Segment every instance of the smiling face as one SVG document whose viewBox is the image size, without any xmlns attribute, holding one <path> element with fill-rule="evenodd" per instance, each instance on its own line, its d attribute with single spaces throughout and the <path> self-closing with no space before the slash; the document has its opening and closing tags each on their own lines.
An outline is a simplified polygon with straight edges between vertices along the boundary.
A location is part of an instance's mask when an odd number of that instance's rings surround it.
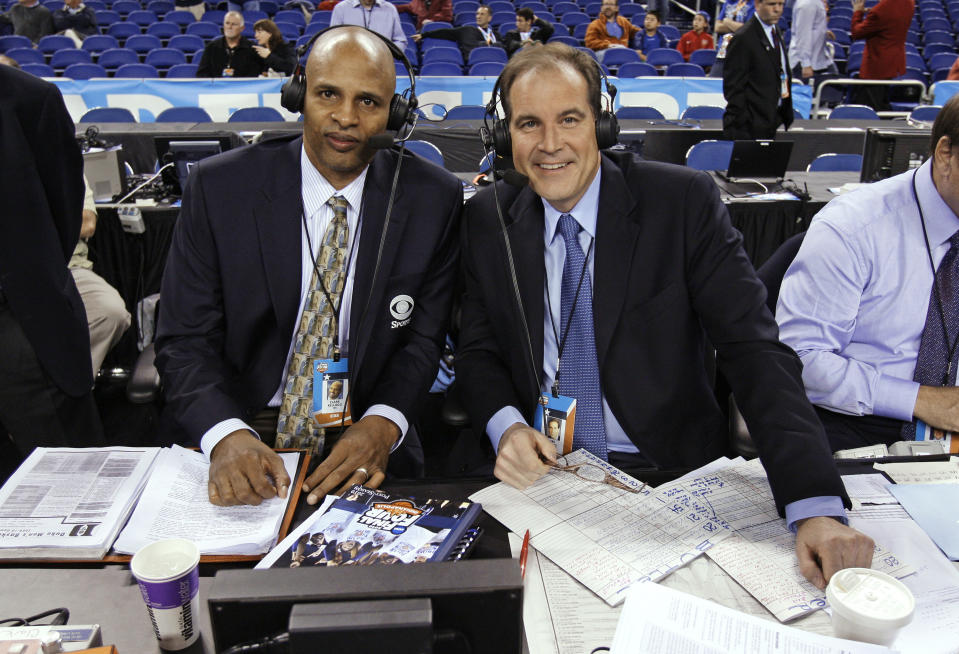
<svg viewBox="0 0 959 654">
<path fill-rule="evenodd" d="M 303 108 L 305 149 L 311 164 L 337 189 L 341 189 L 358 176 L 376 152 L 368 144 L 369 137 L 385 131 L 390 103 L 395 87 L 395 69 L 390 52 L 382 42 L 361 28 L 339 28 L 320 38 L 312 50 L 307 66 L 307 91 Z"/>
<path fill-rule="evenodd" d="M 510 117 L 509 122 L 514 163 L 517 170 L 527 176 L 532 189 L 559 211 L 567 212 L 573 208 L 586 191 L 596 174 L 600 160 L 595 131 L 595 118 L 589 101 L 587 82 L 575 69 L 563 62 L 548 68 L 535 68 L 520 74 L 513 83 L 509 92 Z"/>
</svg>

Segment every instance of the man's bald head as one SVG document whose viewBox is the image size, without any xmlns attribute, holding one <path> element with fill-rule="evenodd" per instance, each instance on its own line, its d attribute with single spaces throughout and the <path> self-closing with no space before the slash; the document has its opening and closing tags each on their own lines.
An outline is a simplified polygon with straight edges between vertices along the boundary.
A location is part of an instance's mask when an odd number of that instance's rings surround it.
<svg viewBox="0 0 959 654">
<path fill-rule="evenodd" d="M 311 50 L 306 69 L 308 77 L 317 66 L 334 65 L 343 61 L 343 57 L 362 57 L 378 68 L 392 73 L 395 89 L 395 67 L 393 63 L 393 56 L 385 42 L 371 31 L 359 26 L 344 26 L 325 32 L 318 37 Z"/>
</svg>

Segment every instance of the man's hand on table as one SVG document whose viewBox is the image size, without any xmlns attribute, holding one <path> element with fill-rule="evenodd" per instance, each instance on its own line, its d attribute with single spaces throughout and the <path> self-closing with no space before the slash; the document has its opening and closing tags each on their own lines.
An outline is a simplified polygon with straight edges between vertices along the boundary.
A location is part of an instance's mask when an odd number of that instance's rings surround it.
<svg viewBox="0 0 959 654">
<path fill-rule="evenodd" d="M 824 589 L 832 575 L 844 568 L 857 567 L 870 568 L 875 544 L 871 538 L 829 517 L 814 517 L 798 521 L 796 536 L 796 553 L 802 575 L 819 589 Z"/>
<path fill-rule="evenodd" d="M 274 451 L 245 428 L 233 432 L 219 441 L 211 453 L 208 489 L 210 502 L 222 506 L 245 504 L 258 505 L 265 499 L 276 497 L 286 498 L 291 481 L 286 471 L 282 460 Z"/>
<path fill-rule="evenodd" d="M 370 415 L 364 417 L 346 430 L 333 447 L 328 456 L 304 482 L 303 491 L 308 493 L 307 503 L 313 506 L 338 486 L 337 495 L 355 484 L 362 484 L 370 488 L 378 488 L 385 478 L 385 473 L 391 448 L 401 435 L 399 427 L 391 421 L 380 416 Z"/>
<path fill-rule="evenodd" d="M 556 461 L 556 447 L 546 436 L 524 424 L 517 422 L 512 425 L 504 432 L 500 442 L 494 470 L 495 477 L 516 488 L 524 489 L 546 474 L 550 468 L 543 460 Z"/>
</svg>

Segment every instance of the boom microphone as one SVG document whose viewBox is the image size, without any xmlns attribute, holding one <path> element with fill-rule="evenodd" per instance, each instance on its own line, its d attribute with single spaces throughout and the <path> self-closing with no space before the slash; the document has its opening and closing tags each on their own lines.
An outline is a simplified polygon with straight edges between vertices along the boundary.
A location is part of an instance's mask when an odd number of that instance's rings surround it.
<svg viewBox="0 0 959 654">
<path fill-rule="evenodd" d="M 387 149 L 393 146 L 396 139 L 393 133 L 386 132 L 380 133 L 372 136 L 367 140 L 367 144 L 374 149 Z"/>
<path fill-rule="evenodd" d="M 502 179 L 508 184 L 512 186 L 521 188 L 529 184 L 529 177 L 513 169 L 504 169 L 506 170 L 497 171 L 502 175 Z"/>
</svg>

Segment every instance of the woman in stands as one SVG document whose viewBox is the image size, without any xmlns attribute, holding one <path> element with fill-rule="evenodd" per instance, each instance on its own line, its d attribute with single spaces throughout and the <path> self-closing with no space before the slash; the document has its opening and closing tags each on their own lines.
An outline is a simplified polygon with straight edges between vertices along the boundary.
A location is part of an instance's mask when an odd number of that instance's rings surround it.
<svg viewBox="0 0 959 654">
<path fill-rule="evenodd" d="M 266 67 L 284 75 L 291 75 L 295 69 L 297 61 L 295 47 L 292 43 L 286 42 L 277 26 L 272 20 L 262 19 L 255 22 L 254 27 L 254 35 L 258 45 L 252 46 L 258 55 L 264 59 Z M 262 75 L 267 77 L 267 72 Z"/>
</svg>

